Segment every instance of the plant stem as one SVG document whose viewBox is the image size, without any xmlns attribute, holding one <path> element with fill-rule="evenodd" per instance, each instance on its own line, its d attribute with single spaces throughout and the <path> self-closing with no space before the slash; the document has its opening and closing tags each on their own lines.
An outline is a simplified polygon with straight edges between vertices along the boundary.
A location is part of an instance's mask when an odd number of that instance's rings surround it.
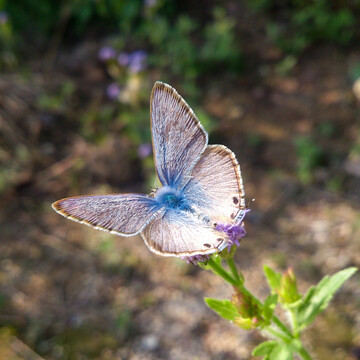
<svg viewBox="0 0 360 360">
<path fill-rule="evenodd" d="M 295 338 L 299 338 L 300 336 L 299 328 L 297 318 L 297 314 L 296 314 L 294 309 L 291 309 L 289 310 L 292 322 L 293 330 L 293 334 Z"/>
<path fill-rule="evenodd" d="M 237 288 L 242 292 L 250 297 L 261 307 L 263 306 L 262 302 L 258 299 L 241 283 L 235 279 L 223 268 L 221 264 L 216 262 L 211 256 L 207 263 L 207 264 L 213 271 L 220 276 L 229 283 Z M 273 314 L 273 321 L 278 328 L 288 337 L 293 338 L 293 336 L 289 329 Z"/>
<path fill-rule="evenodd" d="M 209 265 L 213 271 L 214 272 L 220 276 L 232 285 L 236 287 L 238 287 L 239 284 L 238 283 L 221 265 L 222 264 L 217 263 L 211 256 L 207 263 L 207 265 Z"/>
<path fill-rule="evenodd" d="M 298 353 L 301 357 L 303 360 L 313 360 L 311 356 L 306 350 L 303 346 L 298 350 Z"/>
<path fill-rule="evenodd" d="M 265 327 L 264 330 L 265 331 L 276 337 L 281 339 L 282 340 L 286 343 L 287 343 L 291 342 L 292 338 L 287 337 L 277 331 L 269 326 L 267 327 Z"/>
<path fill-rule="evenodd" d="M 243 278 L 239 274 L 233 259 L 228 259 L 227 262 L 231 271 L 231 274 L 223 268 L 221 264 L 210 257 L 207 264 L 211 269 L 212 271 L 220 276 L 226 281 L 232 285 L 245 295 L 251 297 L 255 303 L 256 303 L 261 307 L 263 307 L 263 303 L 248 290 L 244 285 Z M 296 315 L 293 311 L 290 311 L 294 330 L 294 334 L 285 326 L 277 316 L 273 315 L 272 319 L 274 323 L 281 332 L 278 331 L 269 326 L 264 328 L 264 330 L 279 339 L 280 339 L 286 343 L 290 343 L 296 339 L 300 341 L 299 336 L 299 330 Z M 300 355 L 303 360 L 313 360 L 311 356 L 303 346 L 299 341 L 299 346 L 295 351 Z"/>
<path fill-rule="evenodd" d="M 227 259 L 227 262 L 230 269 L 234 277 L 238 282 L 239 285 L 243 283 L 243 280 L 239 274 L 239 273 L 234 262 L 233 258 L 229 258 L 231 259 Z"/>
</svg>

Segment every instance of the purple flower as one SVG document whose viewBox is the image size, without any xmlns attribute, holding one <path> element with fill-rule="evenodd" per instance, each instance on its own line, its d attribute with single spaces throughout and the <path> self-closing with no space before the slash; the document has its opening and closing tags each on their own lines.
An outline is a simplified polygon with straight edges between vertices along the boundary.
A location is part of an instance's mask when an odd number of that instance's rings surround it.
<svg viewBox="0 0 360 360">
<path fill-rule="evenodd" d="M 145 66 L 145 62 L 147 58 L 147 54 L 145 51 L 141 50 L 136 50 L 138 51 L 135 51 L 129 55 L 128 66 L 130 71 L 134 73 L 144 70 Z"/>
<path fill-rule="evenodd" d="M 113 83 L 107 86 L 106 93 L 108 97 L 108 98 L 113 99 L 117 99 L 120 93 L 120 88 L 118 84 L 117 83 Z"/>
<path fill-rule="evenodd" d="M 215 228 L 216 230 L 220 231 L 225 232 L 228 237 L 228 242 L 227 246 L 229 252 L 232 246 L 233 245 L 240 246 L 240 239 L 246 235 L 246 232 L 244 227 L 242 221 L 241 221 L 234 224 L 224 224 L 218 223 Z"/>
<path fill-rule="evenodd" d="M 145 6 L 150 8 L 155 6 L 157 2 L 157 0 L 145 0 Z"/>
<path fill-rule="evenodd" d="M 201 263 L 205 262 L 210 259 L 210 255 L 195 255 L 193 256 L 181 257 L 182 260 L 186 260 L 187 263 L 192 263 L 190 264 L 196 265 L 200 262 Z"/>
<path fill-rule="evenodd" d="M 242 216 L 238 219 L 236 223 L 232 224 L 226 224 L 218 223 L 214 229 L 223 233 L 224 231 L 227 236 L 228 240 L 227 246 L 229 253 L 233 245 L 240 246 L 240 239 L 246 235 L 246 232 L 242 221 L 247 213 L 251 210 L 247 209 L 243 211 Z M 188 261 L 186 262 L 191 264 L 196 265 L 200 262 L 206 262 L 210 258 L 210 254 L 208 255 L 197 255 L 185 257 L 182 257 L 182 259 Z"/>
<path fill-rule="evenodd" d="M 0 25 L 1 25 L 5 24 L 8 20 L 8 16 L 7 12 L 3 11 L 0 11 Z"/>
<path fill-rule="evenodd" d="M 141 158 L 145 158 L 149 156 L 152 152 L 152 148 L 151 144 L 147 143 L 143 143 L 145 144 L 141 144 L 138 148 L 138 152 L 137 152 L 139 157 Z"/>
<path fill-rule="evenodd" d="M 101 48 L 98 53 L 98 58 L 102 61 L 106 61 L 112 59 L 114 59 L 116 55 L 116 51 L 112 47 L 108 46 L 105 46 Z"/>
<path fill-rule="evenodd" d="M 127 66 L 129 63 L 130 58 L 129 54 L 125 52 L 122 52 L 118 55 L 117 60 L 118 64 L 122 66 Z"/>
</svg>

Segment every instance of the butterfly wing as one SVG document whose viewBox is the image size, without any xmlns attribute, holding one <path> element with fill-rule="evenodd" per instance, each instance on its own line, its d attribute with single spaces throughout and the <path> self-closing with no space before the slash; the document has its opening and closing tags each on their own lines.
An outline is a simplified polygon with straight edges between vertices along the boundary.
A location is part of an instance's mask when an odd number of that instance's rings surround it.
<svg viewBox="0 0 360 360">
<path fill-rule="evenodd" d="M 208 226 L 204 226 L 197 218 L 193 217 L 188 213 L 169 210 L 159 217 L 151 222 L 141 233 L 142 236 L 149 249 L 160 255 L 167 256 L 189 256 L 210 254 L 221 250 L 226 246 L 226 242 L 223 238 L 221 233 Z"/>
<path fill-rule="evenodd" d="M 105 230 L 118 235 L 125 236 L 131 236 L 138 233 L 150 222 L 158 216 L 163 210 L 155 200 L 151 197 L 140 194 L 116 194 L 114 195 L 92 196 L 83 196 L 66 198 L 55 202 L 52 206 L 58 213 L 70 219 L 93 227 L 101 230 Z"/>
<path fill-rule="evenodd" d="M 156 169 L 160 180 L 162 184 L 176 187 L 180 187 L 182 182 L 186 181 L 186 177 L 195 165 L 207 145 L 208 139 L 208 135 L 191 109 L 179 94 L 170 86 L 161 82 L 156 82 L 152 91 L 150 104 L 152 132 L 153 150 Z"/>
<path fill-rule="evenodd" d="M 233 223 L 245 207 L 245 194 L 239 165 L 232 151 L 222 145 L 209 145 L 202 154 L 192 171 L 190 180 L 186 185 L 183 191 L 188 201 L 194 204 L 203 213 L 210 217 L 213 222 Z"/>
</svg>

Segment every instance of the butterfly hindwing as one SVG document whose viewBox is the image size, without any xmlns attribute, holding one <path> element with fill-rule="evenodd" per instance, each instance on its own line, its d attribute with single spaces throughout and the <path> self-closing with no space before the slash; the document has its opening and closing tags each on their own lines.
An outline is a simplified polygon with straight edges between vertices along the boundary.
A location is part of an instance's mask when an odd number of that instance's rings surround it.
<svg viewBox="0 0 360 360">
<path fill-rule="evenodd" d="M 208 216 L 215 222 L 232 223 L 238 216 L 241 210 L 245 208 L 245 195 L 239 166 L 235 156 L 232 151 L 222 145 L 209 145 L 205 150 L 196 164 L 192 171 L 190 180 L 186 185 L 183 191 L 188 200 L 195 204 L 198 208 Z"/>
<path fill-rule="evenodd" d="M 145 228 L 141 233 L 142 237 L 149 248 L 155 253 L 166 256 L 188 256 L 210 254 L 222 250 L 226 243 L 220 232 L 214 230 L 212 227 L 201 224 L 201 220 L 197 219 L 186 213 L 174 211 L 167 211 L 149 224 Z"/>
<path fill-rule="evenodd" d="M 163 185 L 167 185 L 179 187 L 194 166 L 207 145 L 208 139 L 208 135 L 191 109 L 179 94 L 170 86 L 161 82 L 156 82 L 152 91 L 150 104 L 152 135 L 155 165 L 160 180 Z"/>
<path fill-rule="evenodd" d="M 66 198 L 58 201 L 52 205 L 55 210 L 62 215 L 72 220 L 92 226 L 98 229 L 105 230 L 118 235 L 125 236 L 130 236 L 138 233 L 163 210 L 152 197 L 140 194 L 113 194 L 115 195 L 91 196 L 83 196 Z"/>
</svg>

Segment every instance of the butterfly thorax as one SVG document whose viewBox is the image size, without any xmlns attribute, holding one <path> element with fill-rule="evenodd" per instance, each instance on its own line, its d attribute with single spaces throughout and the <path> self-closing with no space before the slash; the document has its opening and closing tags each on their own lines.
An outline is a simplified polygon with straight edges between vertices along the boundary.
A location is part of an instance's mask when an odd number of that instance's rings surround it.
<svg viewBox="0 0 360 360">
<path fill-rule="evenodd" d="M 189 201 L 178 189 L 168 186 L 164 186 L 164 187 L 157 189 L 155 195 L 155 199 L 160 205 L 164 207 L 168 210 L 173 210 L 182 211 L 186 212 L 187 216 L 193 218 L 196 222 L 206 226 L 216 227 L 215 226 L 212 220 L 205 214 L 196 207 L 196 205 Z"/>
<path fill-rule="evenodd" d="M 192 211 L 191 207 L 188 201 L 182 194 L 178 189 L 169 186 L 165 186 L 156 190 L 155 196 L 155 200 L 161 205 L 168 209 L 180 210 L 187 211 Z"/>
</svg>

